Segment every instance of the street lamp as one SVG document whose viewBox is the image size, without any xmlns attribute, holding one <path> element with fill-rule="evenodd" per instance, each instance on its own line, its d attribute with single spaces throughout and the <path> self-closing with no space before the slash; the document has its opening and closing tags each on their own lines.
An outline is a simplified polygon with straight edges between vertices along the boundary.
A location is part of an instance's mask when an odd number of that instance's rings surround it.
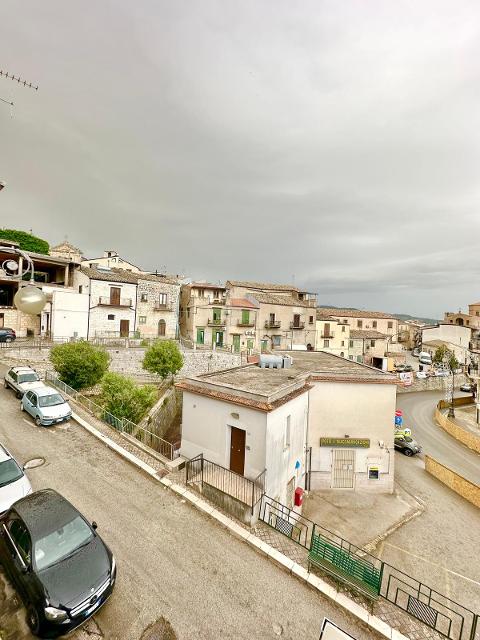
<svg viewBox="0 0 480 640">
<path fill-rule="evenodd" d="M 21 283 L 24 279 L 24 276 L 29 275 L 29 282 L 26 286 L 20 287 L 14 297 L 14 303 L 17 309 L 25 313 L 33 315 L 38 315 L 43 309 L 47 302 L 45 294 L 38 288 L 34 286 L 34 267 L 33 262 L 28 254 L 16 247 L 0 245 L 0 252 L 18 256 L 22 260 L 12 259 L 4 260 L 1 266 L 4 273 L 4 278 Z"/>
</svg>

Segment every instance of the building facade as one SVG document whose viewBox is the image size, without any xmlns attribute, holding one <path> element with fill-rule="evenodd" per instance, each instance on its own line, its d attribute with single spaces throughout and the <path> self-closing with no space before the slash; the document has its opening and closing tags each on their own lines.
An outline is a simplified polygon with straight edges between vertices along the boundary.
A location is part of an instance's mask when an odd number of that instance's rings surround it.
<svg viewBox="0 0 480 640">
<path fill-rule="evenodd" d="M 134 273 L 142 273 L 141 269 L 132 263 L 120 257 L 116 251 L 112 250 L 105 250 L 102 256 L 96 258 L 88 259 L 84 258 L 81 263 L 82 267 L 91 268 L 95 269 L 101 267 L 113 269 L 115 268 Z"/>
<path fill-rule="evenodd" d="M 323 351 L 346 358 L 349 357 L 350 329 L 349 325 L 344 323 L 340 323 L 337 319 L 319 314 L 317 309 L 316 314 L 316 326 L 315 351 Z"/>
</svg>

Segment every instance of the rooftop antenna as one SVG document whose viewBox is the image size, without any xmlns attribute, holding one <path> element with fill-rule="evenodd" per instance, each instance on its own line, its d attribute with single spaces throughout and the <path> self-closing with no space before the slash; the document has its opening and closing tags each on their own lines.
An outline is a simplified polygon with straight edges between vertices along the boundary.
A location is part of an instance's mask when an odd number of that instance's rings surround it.
<svg viewBox="0 0 480 640">
<path fill-rule="evenodd" d="M 17 81 L 18 84 L 22 84 L 24 87 L 33 89 L 38 92 L 38 85 L 36 86 L 31 83 L 23 79 L 19 76 L 16 76 L 0 69 L 0 77 L 4 77 L 13 81 Z M 10 107 L 10 112 L 12 118 L 13 116 L 13 110 L 14 104 L 12 100 L 7 100 L 0 97 L 0 101 L 9 105 Z"/>
</svg>

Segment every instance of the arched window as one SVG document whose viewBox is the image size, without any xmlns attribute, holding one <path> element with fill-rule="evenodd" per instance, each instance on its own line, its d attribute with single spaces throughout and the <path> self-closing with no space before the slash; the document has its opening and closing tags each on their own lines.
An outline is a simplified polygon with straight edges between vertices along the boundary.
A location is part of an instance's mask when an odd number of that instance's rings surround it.
<svg viewBox="0 0 480 640">
<path fill-rule="evenodd" d="M 166 332 L 166 324 L 165 320 L 161 319 L 158 323 L 158 336 L 165 336 Z"/>
</svg>

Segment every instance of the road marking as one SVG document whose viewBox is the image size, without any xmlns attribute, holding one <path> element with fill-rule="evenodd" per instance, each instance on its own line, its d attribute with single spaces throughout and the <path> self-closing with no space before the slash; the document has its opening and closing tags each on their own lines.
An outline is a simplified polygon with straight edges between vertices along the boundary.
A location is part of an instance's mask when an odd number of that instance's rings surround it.
<svg viewBox="0 0 480 640">
<path fill-rule="evenodd" d="M 407 550 L 395 545 L 388 542 L 383 543 L 415 558 L 423 561 L 434 566 L 443 570 L 446 572 L 461 578 L 474 584 L 480 586 L 480 582 L 463 575 L 459 573 L 449 569 L 441 565 L 428 560 L 421 556 L 414 554 Z"/>
</svg>

